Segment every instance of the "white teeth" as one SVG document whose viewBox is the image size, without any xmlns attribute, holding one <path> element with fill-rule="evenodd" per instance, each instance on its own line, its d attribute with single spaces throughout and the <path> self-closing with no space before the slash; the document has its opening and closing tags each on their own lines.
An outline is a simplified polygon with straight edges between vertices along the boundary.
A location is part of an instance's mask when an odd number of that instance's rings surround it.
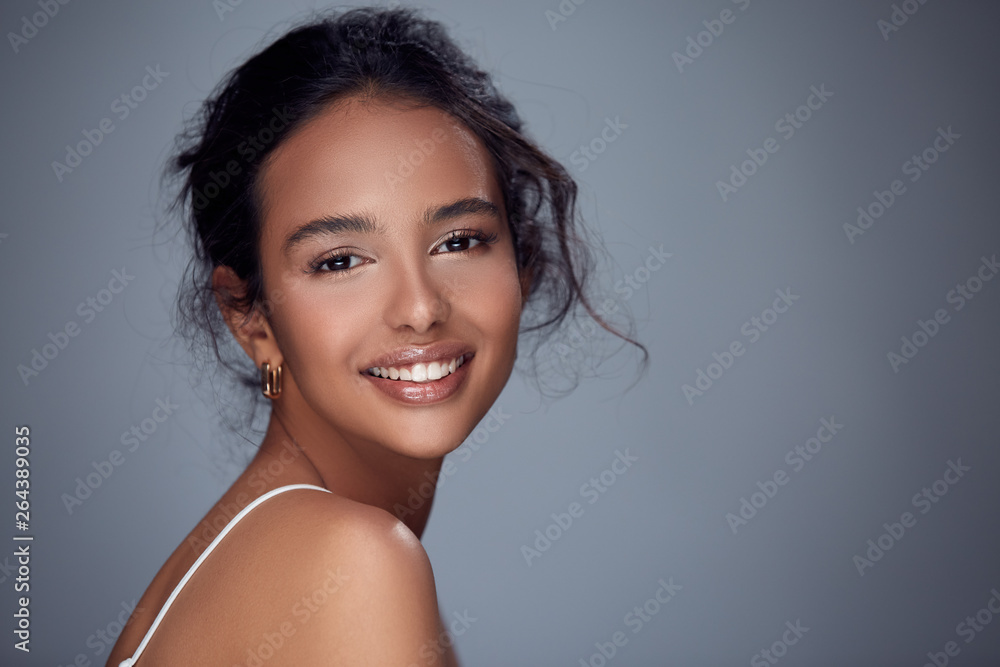
<svg viewBox="0 0 1000 667">
<path fill-rule="evenodd" d="M 412 375 L 412 381 L 420 383 L 426 381 L 428 377 L 426 364 L 418 363 L 413 366 L 411 371 Z"/>
<path fill-rule="evenodd" d="M 384 367 L 371 367 L 367 371 L 370 375 L 387 379 L 409 381 L 420 383 L 438 380 L 452 373 L 464 364 L 465 358 L 463 355 L 448 361 L 436 361 L 425 364 L 420 362 L 408 368 Z"/>
</svg>

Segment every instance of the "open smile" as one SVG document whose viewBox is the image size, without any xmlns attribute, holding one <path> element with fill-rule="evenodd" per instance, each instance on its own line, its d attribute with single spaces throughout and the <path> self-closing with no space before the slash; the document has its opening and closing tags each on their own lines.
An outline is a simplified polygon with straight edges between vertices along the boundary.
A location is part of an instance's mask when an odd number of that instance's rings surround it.
<svg viewBox="0 0 1000 667">
<path fill-rule="evenodd" d="M 372 367 L 366 370 L 369 375 L 395 381 L 408 381 L 418 383 L 424 383 L 439 380 L 454 372 L 463 365 L 467 357 L 471 358 L 471 353 L 458 356 L 449 360 L 433 361 L 426 363 L 418 363 L 407 366 Z"/>
<path fill-rule="evenodd" d="M 425 363 L 421 362 L 406 366 L 372 367 L 360 373 L 384 394 L 398 401 L 408 404 L 427 404 L 441 401 L 456 393 L 463 385 L 475 353 L 466 353 L 455 358 Z"/>
</svg>

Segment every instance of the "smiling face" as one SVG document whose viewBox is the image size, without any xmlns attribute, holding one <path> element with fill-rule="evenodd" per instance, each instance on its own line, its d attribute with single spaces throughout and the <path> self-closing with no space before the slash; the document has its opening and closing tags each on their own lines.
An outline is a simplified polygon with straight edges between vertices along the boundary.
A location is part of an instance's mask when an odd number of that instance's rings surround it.
<svg viewBox="0 0 1000 667">
<path fill-rule="evenodd" d="M 452 116 L 436 108 L 351 98 L 334 104 L 296 130 L 268 157 L 259 179 L 263 205 L 260 249 L 264 294 L 276 296 L 268 308 L 267 333 L 243 344 L 258 365 L 283 363 L 281 406 L 315 436 L 344 440 L 356 449 L 372 444 L 403 455 L 421 459 L 438 457 L 458 447 L 492 405 L 509 378 L 514 363 L 523 296 L 501 192 L 487 151 L 477 137 Z M 372 368 L 385 368 L 390 378 L 372 377 Z M 427 357 L 442 362 L 413 366 Z"/>
</svg>

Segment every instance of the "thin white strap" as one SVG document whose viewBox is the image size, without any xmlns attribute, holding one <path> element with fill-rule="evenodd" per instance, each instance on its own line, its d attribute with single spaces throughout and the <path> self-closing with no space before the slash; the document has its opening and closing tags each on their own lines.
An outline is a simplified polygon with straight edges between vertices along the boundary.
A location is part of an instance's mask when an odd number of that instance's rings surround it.
<svg viewBox="0 0 1000 667">
<path fill-rule="evenodd" d="M 233 527 L 247 514 L 260 504 L 273 496 L 288 490 L 309 488 L 324 491 L 330 493 L 329 489 L 309 484 L 294 484 L 276 488 L 258 497 L 237 514 L 221 531 L 192 565 L 172 592 L 134 653 L 132 657 L 124 659 L 119 663 L 119 667 L 133 667 L 176 597 L 196 570 Z"/>
</svg>

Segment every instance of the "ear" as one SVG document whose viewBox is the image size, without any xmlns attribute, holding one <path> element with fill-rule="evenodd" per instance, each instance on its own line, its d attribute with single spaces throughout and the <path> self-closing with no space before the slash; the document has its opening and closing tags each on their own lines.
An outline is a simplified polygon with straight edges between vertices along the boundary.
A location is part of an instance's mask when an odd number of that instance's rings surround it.
<svg viewBox="0 0 1000 667">
<path fill-rule="evenodd" d="M 236 340 L 258 369 L 264 362 L 268 362 L 273 366 L 283 364 L 283 358 L 269 323 L 260 309 L 254 306 L 249 314 L 234 307 L 233 300 L 242 296 L 246 291 L 245 281 L 239 278 L 233 269 L 227 266 L 219 265 L 213 271 L 212 280 L 216 301 L 227 325 Z"/>
</svg>

